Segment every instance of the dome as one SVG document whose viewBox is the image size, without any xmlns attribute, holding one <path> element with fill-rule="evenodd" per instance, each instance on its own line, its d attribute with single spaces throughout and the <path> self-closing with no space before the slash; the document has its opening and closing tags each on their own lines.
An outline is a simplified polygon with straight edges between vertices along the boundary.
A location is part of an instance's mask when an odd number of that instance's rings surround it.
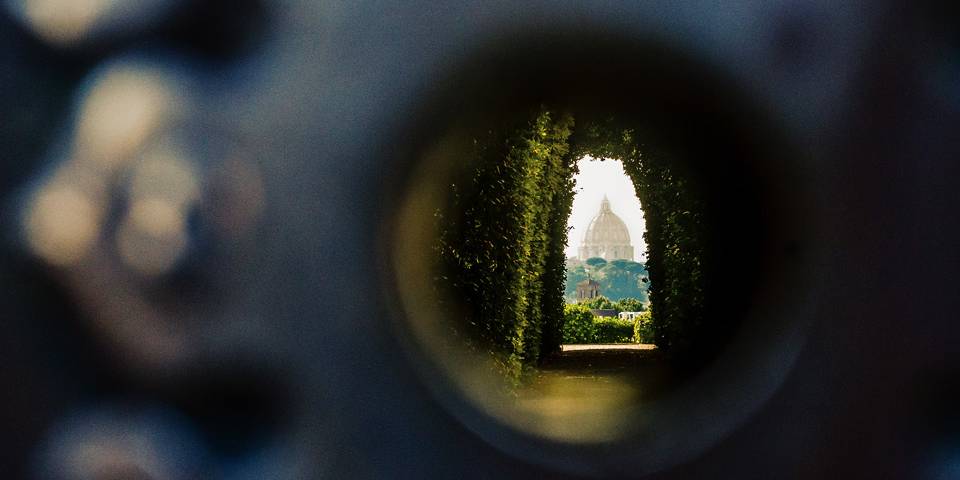
<svg viewBox="0 0 960 480">
<path fill-rule="evenodd" d="M 608 199 L 604 197 L 599 212 L 591 221 L 583 237 L 579 251 L 579 256 L 582 261 L 594 257 L 599 257 L 608 260 L 622 259 L 633 260 L 633 247 L 630 241 L 630 235 L 626 225 L 612 210 Z"/>
</svg>

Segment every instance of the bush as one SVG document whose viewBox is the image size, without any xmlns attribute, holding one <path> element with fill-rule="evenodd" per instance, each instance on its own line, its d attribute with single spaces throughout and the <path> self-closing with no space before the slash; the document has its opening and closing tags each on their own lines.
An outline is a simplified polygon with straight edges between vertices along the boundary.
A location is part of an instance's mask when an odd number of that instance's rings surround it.
<svg viewBox="0 0 960 480">
<path fill-rule="evenodd" d="M 651 312 L 648 310 L 637 316 L 633 322 L 633 342 L 650 344 L 654 343 L 655 335 Z"/>
<path fill-rule="evenodd" d="M 624 320 L 614 317 L 608 317 L 606 318 L 595 318 L 593 324 L 595 335 L 592 343 L 632 343 L 634 336 L 634 322 L 630 320 Z"/>
<path fill-rule="evenodd" d="M 563 343 L 570 344 L 615 343 L 632 343 L 636 335 L 634 322 L 630 320 L 622 320 L 618 318 L 602 318 L 594 317 L 588 305 L 582 304 L 567 304 L 565 308 L 564 322 L 562 334 Z M 649 320 L 649 313 L 644 316 Z"/>
<path fill-rule="evenodd" d="M 563 343 L 570 344 L 577 344 L 594 343 L 596 332 L 594 326 L 594 317 L 590 310 L 586 305 L 580 304 L 567 304 L 564 309 L 564 324 L 562 330 L 562 337 Z"/>
</svg>

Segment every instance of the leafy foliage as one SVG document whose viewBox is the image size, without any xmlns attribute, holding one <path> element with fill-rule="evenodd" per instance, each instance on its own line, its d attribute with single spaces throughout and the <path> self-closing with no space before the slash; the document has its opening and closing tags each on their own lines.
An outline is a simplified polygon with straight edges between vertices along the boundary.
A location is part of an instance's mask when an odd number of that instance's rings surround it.
<svg viewBox="0 0 960 480">
<path fill-rule="evenodd" d="M 615 305 L 615 309 L 619 312 L 639 312 L 647 310 L 644 304 L 641 300 L 635 298 L 631 298 L 627 297 L 629 298 L 624 298 L 617 301 Z"/>
<path fill-rule="evenodd" d="M 591 307 L 585 304 L 570 304 L 565 307 L 565 320 L 563 328 L 563 343 L 570 344 L 615 343 L 630 343 L 635 341 L 636 333 L 635 322 L 631 320 L 624 320 L 614 317 L 595 317 L 591 312 Z M 648 320 L 649 315 L 645 315 Z"/>
<path fill-rule="evenodd" d="M 590 308 L 582 304 L 568 305 L 565 308 L 565 318 L 562 337 L 563 343 L 570 344 L 578 344 L 595 343 L 596 331 L 594 327 L 594 317 L 590 310 Z"/>
<path fill-rule="evenodd" d="M 588 259 L 584 262 L 591 267 L 597 267 L 602 266 L 607 264 L 607 261 L 605 259 L 598 257 L 593 257 Z"/>
<path fill-rule="evenodd" d="M 475 346 L 489 352 L 509 378 L 519 378 L 524 365 L 537 362 L 542 355 L 559 347 L 563 315 L 564 249 L 566 241 L 566 220 L 572 204 L 572 178 L 577 165 L 570 161 L 568 141 L 574 122 L 570 116 L 556 117 L 545 110 L 532 115 L 532 120 L 503 130 L 490 131 L 474 140 L 473 169 L 466 185 L 451 185 L 449 207 L 436 213 L 441 234 L 437 248 L 442 274 L 436 279 L 466 306 L 466 321 L 460 325 Z"/>
<path fill-rule="evenodd" d="M 577 265 L 571 268 L 570 268 L 565 271 L 565 288 L 564 295 L 568 302 L 573 302 L 577 300 L 576 291 L 577 284 L 589 278 L 592 278 L 584 265 Z M 603 291 L 601 285 L 601 292 Z"/>
<path fill-rule="evenodd" d="M 651 311 L 648 310 L 637 316 L 633 322 L 633 341 L 637 343 L 643 343 L 650 344 L 655 342 L 655 338 Z"/>
<path fill-rule="evenodd" d="M 622 320 L 616 317 L 611 317 L 607 318 L 595 318 L 594 323 L 595 337 L 593 343 L 629 343 L 633 342 L 634 334 L 634 322 L 630 320 Z"/>
</svg>

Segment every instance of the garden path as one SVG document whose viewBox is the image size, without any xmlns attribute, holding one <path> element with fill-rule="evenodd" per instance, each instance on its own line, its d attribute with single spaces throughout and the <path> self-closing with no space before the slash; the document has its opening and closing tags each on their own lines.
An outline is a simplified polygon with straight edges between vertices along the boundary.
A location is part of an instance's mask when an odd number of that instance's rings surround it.
<svg viewBox="0 0 960 480">
<path fill-rule="evenodd" d="M 561 351 L 549 357 L 525 379 L 524 386 L 518 390 L 517 401 L 521 411 L 545 425 L 555 436 L 575 438 L 585 435 L 592 438 L 601 436 L 621 422 L 623 414 L 630 409 L 648 402 L 665 389 L 671 376 L 666 363 L 653 345 L 637 344 L 601 345 L 564 345 Z M 586 432 L 585 428 L 597 431 Z"/>
</svg>

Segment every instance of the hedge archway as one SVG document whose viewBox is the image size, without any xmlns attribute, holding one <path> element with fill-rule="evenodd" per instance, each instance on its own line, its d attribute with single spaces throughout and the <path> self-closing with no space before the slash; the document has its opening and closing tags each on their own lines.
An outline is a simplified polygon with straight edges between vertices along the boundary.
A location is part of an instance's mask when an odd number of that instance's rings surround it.
<svg viewBox="0 0 960 480">
<path fill-rule="evenodd" d="M 566 227 L 573 199 L 573 177 L 583 155 L 621 160 L 633 182 L 647 217 L 646 239 L 656 345 L 680 363 L 713 355 L 719 329 L 703 329 L 704 321 L 706 237 L 703 202 L 676 164 L 645 141 L 642 130 L 609 117 L 577 119 L 575 114 L 542 107 L 509 126 L 489 129 L 472 139 L 471 166 L 460 182 L 451 183 L 446 205 L 437 212 L 439 236 L 436 248 L 443 274 L 437 277 L 439 287 L 463 304 L 464 319 L 453 327 L 475 347 L 488 352 L 509 378 L 518 378 L 526 365 L 532 365 L 559 348 L 563 321 Z"/>
</svg>

